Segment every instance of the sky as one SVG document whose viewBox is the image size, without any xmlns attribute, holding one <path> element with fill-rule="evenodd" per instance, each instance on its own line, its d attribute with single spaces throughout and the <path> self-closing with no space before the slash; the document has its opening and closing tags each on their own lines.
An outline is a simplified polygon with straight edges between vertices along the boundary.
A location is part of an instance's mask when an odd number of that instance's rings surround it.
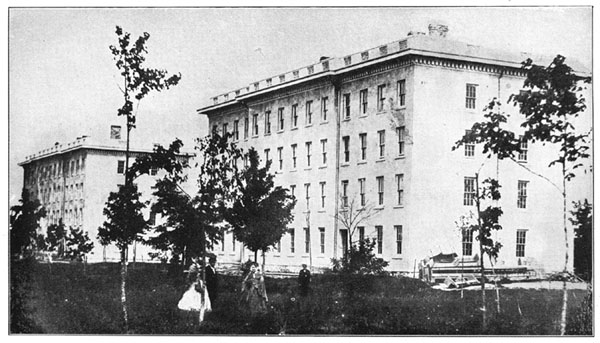
<svg viewBox="0 0 600 343">
<path fill-rule="evenodd" d="M 518 52 L 524 51 L 552 56 L 558 53 L 577 60 L 592 69 L 592 13 L 590 7 L 473 7 L 419 8 L 397 7 L 355 8 L 38 8 L 11 8 L 8 12 L 9 203 L 14 204 L 19 198 L 22 185 L 22 168 L 17 165 L 28 155 L 51 146 L 56 142 L 67 143 L 82 135 L 107 136 L 110 125 L 118 122 L 116 113 L 122 102 L 119 76 L 108 46 L 117 43 L 115 26 L 119 25 L 135 38 L 149 32 L 147 66 L 182 74 L 181 84 L 167 91 L 151 94 L 141 101 L 138 112 L 138 124 L 133 139 L 149 148 L 155 143 L 167 144 L 177 137 L 182 139 L 189 150 L 193 148 L 193 138 L 207 134 L 206 119 L 197 114 L 196 110 L 209 104 L 212 96 L 243 87 L 250 83 L 316 62 L 321 56 L 338 57 L 404 38 L 410 30 L 426 32 L 429 21 L 444 21 L 449 27 L 448 38 L 478 45 Z"/>
</svg>

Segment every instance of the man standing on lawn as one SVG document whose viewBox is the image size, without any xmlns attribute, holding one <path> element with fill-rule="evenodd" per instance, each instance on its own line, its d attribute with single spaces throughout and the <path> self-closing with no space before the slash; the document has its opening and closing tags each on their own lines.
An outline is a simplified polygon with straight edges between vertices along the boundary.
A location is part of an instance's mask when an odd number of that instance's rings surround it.
<svg viewBox="0 0 600 343">
<path fill-rule="evenodd" d="M 298 280 L 300 288 L 300 293 L 303 297 L 304 296 L 308 295 L 310 287 L 311 275 L 310 271 L 307 269 L 307 265 L 306 264 L 302 264 L 302 268 L 300 272 L 299 273 Z"/>
<path fill-rule="evenodd" d="M 213 307 L 215 306 L 217 297 L 218 287 L 218 275 L 215 267 L 216 263 L 216 257 L 212 255 L 209 259 L 209 265 L 205 269 L 205 273 L 206 285 L 211 303 Z"/>
</svg>

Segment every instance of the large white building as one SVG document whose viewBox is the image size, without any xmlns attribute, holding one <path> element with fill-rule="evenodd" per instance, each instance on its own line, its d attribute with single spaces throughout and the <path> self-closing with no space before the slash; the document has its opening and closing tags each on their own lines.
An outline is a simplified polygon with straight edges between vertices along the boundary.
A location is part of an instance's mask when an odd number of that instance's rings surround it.
<svg viewBox="0 0 600 343">
<path fill-rule="evenodd" d="M 479 170 L 480 180 L 490 177 L 499 179 L 501 185 L 502 229 L 494 238 L 503 245 L 496 265 L 501 267 L 524 266 L 543 271 L 562 270 L 564 263 L 564 242 L 561 195 L 553 186 L 524 168 L 538 171 L 560 185 L 560 168 L 547 168 L 556 153 L 552 147 L 526 143 L 518 163 L 486 158 L 478 146 L 467 146 L 452 152 L 452 147 L 475 122 L 483 120 L 483 109 L 493 97 L 506 103 L 510 94 L 519 92 L 525 78 L 520 64 L 528 55 L 503 52 L 446 39 L 447 26 L 432 24 L 428 34 L 412 33 L 404 39 L 339 58 L 323 58 L 317 63 L 261 80 L 240 89 L 213 97 L 210 104 L 197 111 L 209 118 L 209 127 L 234 133 L 233 139 L 244 149 L 254 146 L 264 159 L 272 160 L 271 172 L 276 173 L 276 183 L 290 189 L 298 200 L 294 213 L 295 217 L 281 243 L 266 256 L 267 269 L 296 270 L 301 263 L 309 263 L 314 267 L 331 267 L 330 258 L 342 256 L 350 232 L 334 218 L 350 207 L 376 207 L 377 213 L 361 224 L 351 237 L 354 242 L 363 235 L 377 240 L 376 253 L 390 263 L 388 270 L 412 274 L 420 259 L 443 252 L 472 257 L 479 252 L 477 239 L 456 227 L 460 217 L 474 211 L 474 177 Z M 221 262 L 239 262 L 250 256 L 227 234 L 222 245 L 216 249 Z M 506 127 L 518 133 L 521 116 L 515 107 L 507 105 L 503 109 L 511 115 Z"/>
</svg>

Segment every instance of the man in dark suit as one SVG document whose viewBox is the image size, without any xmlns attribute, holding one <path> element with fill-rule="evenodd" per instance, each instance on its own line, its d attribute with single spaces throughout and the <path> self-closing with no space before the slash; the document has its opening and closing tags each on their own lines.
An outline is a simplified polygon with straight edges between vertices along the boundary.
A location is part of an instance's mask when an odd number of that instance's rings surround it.
<svg viewBox="0 0 600 343">
<path fill-rule="evenodd" d="M 212 256 L 209 259 L 209 265 L 205 269 L 205 275 L 206 285 L 211 303 L 214 308 L 217 297 L 218 289 L 218 277 L 217 272 L 215 268 L 216 262 L 216 257 Z"/>
<path fill-rule="evenodd" d="M 307 266 L 306 264 L 302 264 L 302 268 L 299 273 L 298 280 L 300 288 L 300 293 L 303 297 L 304 296 L 308 295 L 310 288 L 311 275 L 309 269 L 308 271 Z"/>
</svg>

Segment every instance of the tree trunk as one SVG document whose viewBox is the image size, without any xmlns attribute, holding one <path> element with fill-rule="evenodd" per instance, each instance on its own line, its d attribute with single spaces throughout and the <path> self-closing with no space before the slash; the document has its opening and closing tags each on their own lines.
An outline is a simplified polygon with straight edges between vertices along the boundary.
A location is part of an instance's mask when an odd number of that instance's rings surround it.
<svg viewBox="0 0 600 343">
<path fill-rule="evenodd" d="M 480 263 L 481 283 L 482 305 L 482 325 L 483 331 L 485 331 L 487 318 L 486 313 L 486 302 L 485 285 L 484 262 L 483 255 L 484 253 L 482 241 L 483 241 L 483 233 L 481 219 L 479 186 L 479 182 L 478 173 L 475 174 L 476 188 L 476 200 L 478 228 L 480 253 Z"/>
<path fill-rule="evenodd" d="M 258 250 L 255 250 L 254 253 L 254 262 L 257 263 L 257 254 Z"/>
<path fill-rule="evenodd" d="M 265 251 L 263 250 L 261 250 L 262 254 L 262 271 L 264 274 L 265 270 L 266 260 Z"/>
<path fill-rule="evenodd" d="M 566 192 L 566 168 L 565 164 L 567 159 L 563 156 L 562 170 L 563 182 L 563 222 L 565 242 L 565 263 L 563 273 L 563 298 L 561 314 L 560 334 L 561 336 L 565 335 L 566 330 L 567 312 L 568 297 L 567 286 L 567 280 L 566 278 L 568 270 L 568 265 L 569 247 L 568 240 L 567 217 Z"/>
<path fill-rule="evenodd" d="M 126 295 L 126 288 L 127 266 L 127 247 L 124 247 L 121 251 L 121 301 L 123 316 L 124 331 L 126 334 L 129 333 L 128 320 L 128 315 Z"/>
</svg>

